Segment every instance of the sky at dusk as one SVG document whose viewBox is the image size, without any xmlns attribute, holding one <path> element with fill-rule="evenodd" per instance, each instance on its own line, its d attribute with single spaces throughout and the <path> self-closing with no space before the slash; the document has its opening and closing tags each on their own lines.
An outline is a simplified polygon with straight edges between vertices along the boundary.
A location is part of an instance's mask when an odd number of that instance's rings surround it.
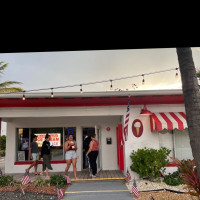
<svg viewBox="0 0 200 200">
<path fill-rule="evenodd" d="M 107 80 L 124 77 L 148 73 L 179 67 L 176 50 L 175 48 L 162 48 L 160 49 L 133 49 L 109 50 L 75 51 L 40 52 L 12 53 L 0 53 L 0 61 L 8 62 L 8 66 L 1 77 L 1 82 L 9 80 L 12 81 L 18 81 L 23 83 L 20 87 L 26 90 L 45 88 L 52 88 L 62 86 Z M 145 84 L 142 86 L 142 76 L 118 81 L 113 81 L 113 89 L 130 90 L 167 89 L 181 89 L 181 78 L 176 79 L 175 76 L 176 71 L 171 71 L 153 75 L 145 76 Z M 110 91 L 110 82 L 91 85 L 83 86 L 83 91 Z M 200 68 L 200 48 L 196 47 L 192 49 L 194 63 L 196 68 Z M 70 88 L 57 89 L 53 92 L 79 92 L 81 87 L 72 87 Z M 132 85 L 137 84 L 137 88 Z M 47 90 L 42 92 L 49 92 Z"/>
<path fill-rule="evenodd" d="M 165 70 L 179 67 L 176 50 L 175 48 L 163 48 L 159 49 L 138 49 L 116 50 L 75 51 L 40 52 L 12 53 L 0 53 L 0 61 L 8 62 L 8 67 L 0 77 L 0 82 L 7 81 L 18 81 L 23 83 L 20 87 L 27 90 L 46 88 L 52 88 L 62 86 L 80 84 L 99 81 L 108 80 L 125 77 Z M 179 76 L 176 80 L 175 76 L 176 70 L 173 71 L 145 76 L 145 84 L 142 86 L 142 76 L 140 77 L 117 81 L 113 81 L 113 90 L 119 89 L 124 90 L 148 90 L 171 89 L 181 89 L 181 82 L 180 71 Z M 83 86 L 83 92 L 100 91 L 110 91 L 110 82 L 91 85 Z M 196 68 L 200 70 L 200 47 L 196 47 L 192 49 L 193 60 Z M 71 88 L 56 89 L 54 92 L 79 92 L 81 87 L 69 87 Z M 2 135 L 6 134 L 6 123 L 2 123 Z M 133 87 L 134 83 L 137 87 Z M 49 92 L 47 90 L 41 92 Z"/>
</svg>

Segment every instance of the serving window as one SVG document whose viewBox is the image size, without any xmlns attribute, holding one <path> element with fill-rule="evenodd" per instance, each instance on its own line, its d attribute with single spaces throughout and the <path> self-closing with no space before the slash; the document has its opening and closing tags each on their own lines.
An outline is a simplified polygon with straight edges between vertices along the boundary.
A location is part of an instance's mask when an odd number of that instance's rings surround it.
<svg viewBox="0 0 200 200">
<path fill-rule="evenodd" d="M 48 133 L 50 136 L 50 145 L 53 145 L 53 148 L 51 150 L 51 160 L 54 161 L 60 160 L 64 160 L 64 143 L 69 134 L 72 133 L 74 136 L 74 140 L 76 137 L 76 128 L 74 127 L 54 127 L 52 128 L 17 128 L 16 132 L 17 136 L 17 144 L 16 161 L 30 161 L 30 157 L 29 152 L 30 145 L 33 139 L 33 135 L 37 135 L 37 141 L 39 149 L 39 155 L 41 154 L 41 150 L 42 144 L 45 139 L 45 135 Z"/>
</svg>

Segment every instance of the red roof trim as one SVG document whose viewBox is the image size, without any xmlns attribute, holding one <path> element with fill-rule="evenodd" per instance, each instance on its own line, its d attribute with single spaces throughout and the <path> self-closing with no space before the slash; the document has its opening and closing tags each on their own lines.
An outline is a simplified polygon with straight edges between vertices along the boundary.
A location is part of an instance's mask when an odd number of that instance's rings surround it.
<svg viewBox="0 0 200 200">
<path fill-rule="evenodd" d="M 114 97 L 112 96 L 108 98 L 97 97 L 83 98 L 78 97 L 72 98 L 33 98 L 27 98 L 23 101 L 21 98 L 17 99 L 9 99 L 3 98 L 5 99 L 0 99 L 0 107 L 70 107 L 91 106 L 112 106 L 123 105 L 127 105 L 128 101 L 128 97 L 118 96 Z M 130 105 L 159 104 L 184 104 L 184 102 L 183 95 L 150 95 L 146 96 L 131 96 L 130 99 Z"/>
</svg>

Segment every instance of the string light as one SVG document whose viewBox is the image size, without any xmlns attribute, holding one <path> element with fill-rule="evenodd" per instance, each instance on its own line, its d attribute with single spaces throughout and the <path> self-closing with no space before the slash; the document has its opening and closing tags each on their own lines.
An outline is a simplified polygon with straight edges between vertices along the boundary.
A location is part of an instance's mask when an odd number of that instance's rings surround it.
<svg viewBox="0 0 200 200">
<path fill-rule="evenodd" d="M 82 84 L 80 84 L 81 89 L 80 87 L 80 92 L 82 95 L 83 91 L 82 88 Z"/>
<path fill-rule="evenodd" d="M 83 84 L 77 84 L 71 85 L 61 86 L 50 88 L 44 88 L 38 89 L 26 90 L 26 93 L 31 92 L 38 91 L 42 91 L 52 89 L 57 89 L 73 87 L 81 86 L 80 92 L 82 93 L 83 92 L 82 89 L 82 85 L 91 85 L 99 83 L 111 82 L 111 86 L 112 85 L 112 81 L 121 80 L 132 78 L 143 76 L 142 84 L 143 82 L 143 85 L 145 81 L 144 78 L 144 74 L 145 76 L 149 75 L 156 74 L 164 72 L 166 72 L 174 70 L 178 70 L 178 68 L 172 68 L 170 69 L 162 70 L 148 73 L 136 75 L 132 75 L 132 76 L 116 78 L 111 80 L 110 79 L 108 80 L 98 81 L 85 83 Z M 4 94 L 23 93 L 21 92 L 7 92 L 3 93 L 0 93 L 0 95 Z M 177 73 L 178 75 L 178 72 Z"/>
<path fill-rule="evenodd" d="M 142 82 L 143 86 L 145 84 L 144 75 L 145 74 L 142 74 L 143 78 Z"/>
<path fill-rule="evenodd" d="M 23 91 L 23 95 L 22 100 L 25 100 L 25 91 Z"/>
<path fill-rule="evenodd" d="M 51 90 L 51 98 L 53 98 L 54 97 L 53 92 L 53 88 L 51 88 L 52 92 Z"/>
<path fill-rule="evenodd" d="M 114 89 L 113 88 L 112 84 L 112 80 L 110 80 L 111 84 L 110 86 L 110 90 Z"/>
<path fill-rule="evenodd" d="M 176 68 L 176 73 L 175 78 L 178 78 L 178 68 Z"/>
</svg>

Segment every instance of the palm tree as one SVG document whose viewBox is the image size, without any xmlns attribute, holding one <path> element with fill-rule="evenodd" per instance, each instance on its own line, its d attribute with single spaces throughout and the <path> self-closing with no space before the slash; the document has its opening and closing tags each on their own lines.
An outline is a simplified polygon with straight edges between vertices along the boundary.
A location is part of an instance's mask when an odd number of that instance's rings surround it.
<svg viewBox="0 0 200 200">
<path fill-rule="evenodd" d="M 185 108 L 186 112 L 186 118 L 188 126 L 189 135 L 191 148 L 192 148 L 192 152 L 195 162 L 197 169 L 199 180 L 200 178 L 200 96 L 198 83 L 197 78 L 197 74 L 193 60 L 191 48 L 178 48 L 176 49 L 177 51 L 178 59 L 180 70 L 182 82 L 182 87 L 184 99 Z"/>
<path fill-rule="evenodd" d="M 7 81 L 0 83 L 0 93 L 7 92 L 19 92 L 24 90 L 22 88 L 10 87 L 11 85 L 18 84 L 22 84 L 21 82 L 13 81 Z M 0 75 L 2 75 L 4 70 L 7 68 L 8 64 L 9 63 L 0 62 Z"/>
<path fill-rule="evenodd" d="M 24 90 L 22 88 L 10 87 L 11 85 L 18 84 L 22 84 L 21 82 L 13 81 L 7 81 L 0 83 L 0 93 L 7 92 L 5 93 L 9 92 L 7 93 L 12 92 L 20 92 Z M 9 63 L 0 62 L 0 75 L 2 75 L 4 70 L 7 68 L 8 64 Z M 1 124 L 0 125 L 0 151 L 1 149 Z M 0 155 L 1 157 L 1 152 Z M 1 123 L 1 119 L 0 122 Z"/>
</svg>

